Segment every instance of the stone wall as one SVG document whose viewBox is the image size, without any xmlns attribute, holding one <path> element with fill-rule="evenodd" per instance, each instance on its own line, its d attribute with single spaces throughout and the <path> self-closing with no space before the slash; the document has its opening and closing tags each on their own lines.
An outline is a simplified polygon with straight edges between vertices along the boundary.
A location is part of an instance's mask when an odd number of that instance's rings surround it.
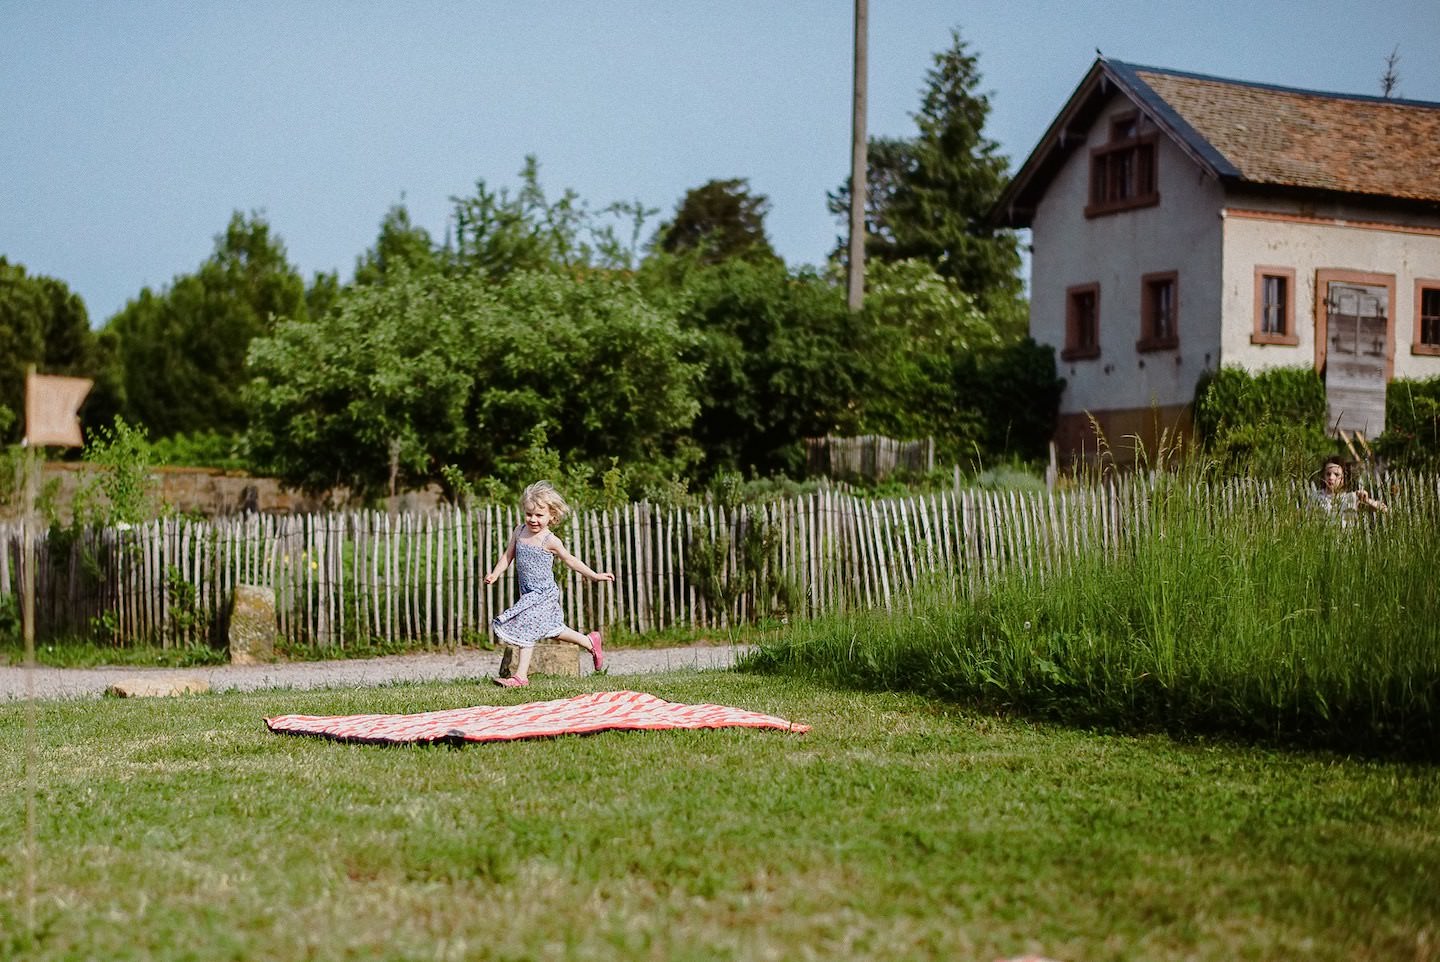
<svg viewBox="0 0 1440 962">
<path fill-rule="evenodd" d="M 320 512 L 351 506 L 348 492 L 342 489 L 316 497 L 286 488 L 273 478 L 255 477 L 241 472 L 207 468 L 161 467 L 151 471 L 152 490 L 160 502 L 177 512 L 212 517 L 237 514 L 248 510 L 269 514 L 294 514 Z M 62 517 L 69 518 L 73 499 L 87 473 L 98 469 L 80 462 L 48 462 L 42 467 L 41 490 L 52 489 L 55 503 Z M 398 511 L 423 511 L 435 508 L 440 502 L 440 491 L 433 486 L 422 491 L 405 493 L 396 497 L 394 508 Z M 20 507 L 16 504 L 0 505 L 0 520 L 13 519 Z"/>
</svg>

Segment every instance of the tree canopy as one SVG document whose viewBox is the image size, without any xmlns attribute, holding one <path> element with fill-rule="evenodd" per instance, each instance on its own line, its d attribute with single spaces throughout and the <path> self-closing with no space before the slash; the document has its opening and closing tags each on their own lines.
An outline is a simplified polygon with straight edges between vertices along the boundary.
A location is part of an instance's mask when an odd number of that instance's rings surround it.
<svg viewBox="0 0 1440 962">
<path fill-rule="evenodd" d="M 30 275 L 22 265 L 11 263 L 0 255 L 0 406 L 11 412 L 0 427 L 0 440 L 18 439 L 24 429 L 18 417 L 23 407 L 26 368 L 33 363 L 41 373 L 89 376 L 95 361 L 96 346 L 83 300 L 62 281 L 42 275 Z"/>
<path fill-rule="evenodd" d="M 507 188 L 493 189 L 482 179 L 477 181 L 473 195 L 452 197 L 455 246 L 448 254 L 451 268 L 460 273 L 479 273 L 496 279 L 523 270 L 627 269 L 634 266 L 639 238 L 647 219 L 657 212 L 639 202 L 614 202 L 596 211 L 569 188 L 553 201 L 540 184 L 538 159 L 528 155 L 520 174 L 521 188 L 513 194 Z"/>
<path fill-rule="evenodd" d="M 428 231 L 412 223 L 408 209 L 402 203 L 391 207 L 382 220 L 375 245 L 358 259 L 354 275 L 354 284 L 366 285 L 383 283 L 398 273 L 423 276 L 439 272 L 445 267 L 441 252 L 437 251 Z"/>
<path fill-rule="evenodd" d="M 666 253 L 689 253 L 702 263 L 713 264 L 733 259 L 779 261 L 765 232 L 764 219 L 769 210 L 769 200 L 765 195 L 752 193 L 746 179 L 710 180 L 700 187 L 689 190 L 677 206 L 675 216 L 656 231 L 655 246 Z"/>
<path fill-rule="evenodd" d="M 177 276 L 170 286 L 157 293 L 146 288 L 107 324 L 109 348 L 123 392 L 123 414 L 158 437 L 211 430 L 227 433 L 243 432 L 248 421 L 241 393 L 247 377 L 244 360 L 252 338 L 268 333 L 277 317 L 303 318 L 306 314 L 305 281 L 287 261 L 283 245 L 259 214 L 248 216 L 236 212 L 224 232 L 216 237 L 214 251 L 195 273 Z"/>
<path fill-rule="evenodd" d="M 644 300 L 631 284 L 612 277 L 576 279 L 551 272 L 520 271 L 498 284 L 483 276 L 408 276 L 380 286 L 350 288 L 324 318 L 289 320 L 251 345 L 251 446 L 254 457 L 287 482 L 312 491 L 343 485 L 369 499 L 387 491 L 394 470 L 405 488 L 440 480 L 447 465 L 473 476 L 503 475 L 508 465 L 521 457 L 538 427 L 572 460 L 601 471 L 615 458 L 684 472 L 694 455 L 685 437 L 695 414 L 693 347 L 674 321 Z"/>
<path fill-rule="evenodd" d="M 699 337 L 694 359 L 703 367 L 699 415 L 692 430 L 695 441 L 705 453 L 705 473 L 721 470 L 798 474 L 804 472 L 804 438 L 848 429 L 856 423 L 855 401 L 861 389 L 867 365 L 864 322 L 848 311 L 842 288 L 812 271 L 791 272 L 780 261 L 733 260 L 689 271 L 674 296 L 681 325 Z"/>
</svg>

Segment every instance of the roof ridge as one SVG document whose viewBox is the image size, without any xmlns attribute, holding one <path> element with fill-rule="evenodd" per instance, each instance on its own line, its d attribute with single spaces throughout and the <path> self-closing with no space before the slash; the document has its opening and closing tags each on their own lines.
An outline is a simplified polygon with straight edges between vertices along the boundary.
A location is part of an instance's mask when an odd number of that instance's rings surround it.
<svg viewBox="0 0 1440 962">
<path fill-rule="evenodd" d="M 1245 80 L 1171 68 L 1137 64 L 1110 58 L 1101 58 L 1104 62 L 1114 67 L 1134 73 L 1147 72 L 1186 79 L 1220 83 L 1240 87 L 1328 98 L 1366 102 L 1387 105 L 1440 109 L 1440 102 L 1321 90 Z"/>
</svg>

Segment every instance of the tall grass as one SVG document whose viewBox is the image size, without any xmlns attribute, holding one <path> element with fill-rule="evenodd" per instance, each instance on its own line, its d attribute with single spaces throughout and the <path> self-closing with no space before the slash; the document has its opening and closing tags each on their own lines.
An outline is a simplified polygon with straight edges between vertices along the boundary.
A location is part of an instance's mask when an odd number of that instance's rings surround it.
<svg viewBox="0 0 1440 962">
<path fill-rule="evenodd" d="M 1434 492 L 1414 484 L 1389 516 L 1344 527 L 1305 505 L 1305 491 L 1252 485 L 1211 486 L 1196 470 L 1158 479 L 1135 504 L 1135 515 L 1114 543 L 1088 546 L 1049 570 L 1017 566 L 973 595 L 946 578 L 890 610 L 844 615 L 791 627 L 764 646 L 752 664 L 864 687 L 918 691 L 1077 723 L 1195 734 L 1216 733 L 1361 751 L 1440 757 L 1440 537 L 1434 521 Z"/>
</svg>

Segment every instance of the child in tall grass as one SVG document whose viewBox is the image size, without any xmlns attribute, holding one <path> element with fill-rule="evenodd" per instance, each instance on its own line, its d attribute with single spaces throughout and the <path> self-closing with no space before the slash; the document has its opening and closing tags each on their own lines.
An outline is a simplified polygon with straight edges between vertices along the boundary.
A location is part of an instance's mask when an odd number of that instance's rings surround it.
<svg viewBox="0 0 1440 962">
<path fill-rule="evenodd" d="M 492 620 L 492 627 L 500 640 L 517 648 L 519 653 L 517 666 L 510 677 L 494 679 L 497 684 L 507 687 L 528 686 L 528 671 L 535 644 L 540 640 L 553 638 L 574 644 L 590 652 L 597 672 L 604 665 L 602 636 L 597 630 L 583 634 L 565 625 L 560 602 L 560 592 L 553 575 L 553 558 L 557 557 L 569 567 L 592 581 L 614 582 L 614 574 L 607 572 L 597 573 L 569 552 L 548 528 L 569 513 L 569 507 L 550 482 L 541 480 L 530 485 L 523 492 L 521 505 L 526 521 L 513 532 L 505 551 L 483 581 L 492 585 L 513 561 L 515 565 L 521 596 L 517 603 Z"/>
<path fill-rule="evenodd" d="M 1375 499 L 1363 488 L 1350 492 L 1344 490 L 1347 478 L 1344 460 L 1332 455 L 1323 462 L 1320 474 L 1320 487 L 1313 491 L 1313 500 L 1322 510 L 1339 517 L 1342 523 L 1348 524 L 1362 510 L 1373 513 L 1388 513 L 1388 506 L 1382 501 Z"/>
</svg>

